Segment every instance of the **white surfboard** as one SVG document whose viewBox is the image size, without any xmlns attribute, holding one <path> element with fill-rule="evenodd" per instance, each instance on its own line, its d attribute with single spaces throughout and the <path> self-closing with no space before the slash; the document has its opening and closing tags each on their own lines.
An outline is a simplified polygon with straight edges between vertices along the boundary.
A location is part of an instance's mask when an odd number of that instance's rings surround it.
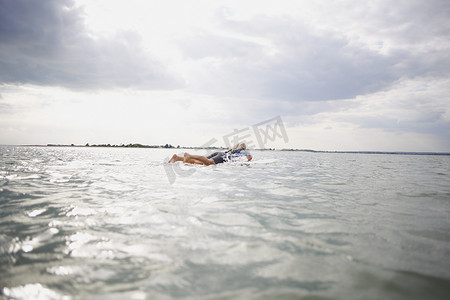
<svg viewBox="0 0 450 300">
<path fill-rule="evenodd" d="M 246 164 L 250 164 L 248 165 L 257 164 L 268 164 L 273 163 L 279 160 L 277 159 L 261 159 L 259 160 L 243 161 L 242 161 L 239 163 Z"/>
</svg>

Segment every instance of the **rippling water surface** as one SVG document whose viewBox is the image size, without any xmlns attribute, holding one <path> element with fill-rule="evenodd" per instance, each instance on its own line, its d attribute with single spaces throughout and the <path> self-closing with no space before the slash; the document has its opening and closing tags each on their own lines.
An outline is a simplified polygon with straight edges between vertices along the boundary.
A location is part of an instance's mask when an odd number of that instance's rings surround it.
<svg viewBox="0 0 450 300">
<path fill-rule="evenodd" d="M 261 164 L 232 163 L 211 167 L 164 163 L 177 149 L 0 147 L 0 298 L 40 299 L 303 299 L 450 299 L 450 156 L 432 156 L 337 154 L 290 152 L 253 152 L 254 160 L 272 160 Z"/>
</svg>

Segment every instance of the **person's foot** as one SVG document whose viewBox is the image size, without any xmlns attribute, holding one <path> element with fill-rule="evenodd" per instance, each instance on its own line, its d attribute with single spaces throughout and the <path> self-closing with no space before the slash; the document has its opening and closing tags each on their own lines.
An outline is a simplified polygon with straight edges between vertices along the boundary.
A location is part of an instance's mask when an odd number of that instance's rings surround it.
<svg viewBox="0 0 450 300">
<path fill-rule="evenodd" d="M 182 160 L 186 163 L 189 163 L 187 162 L 191 159 L 191 155 L 190 154 L 186 152 L 185 154 L 184 152 L 184 160 Z"/>
<path fill-rule="evenodd" d="M 177 160 L 177 156 L 175 153 L 169 161 L 169 163 L 175 163 Z"/>
</svg>

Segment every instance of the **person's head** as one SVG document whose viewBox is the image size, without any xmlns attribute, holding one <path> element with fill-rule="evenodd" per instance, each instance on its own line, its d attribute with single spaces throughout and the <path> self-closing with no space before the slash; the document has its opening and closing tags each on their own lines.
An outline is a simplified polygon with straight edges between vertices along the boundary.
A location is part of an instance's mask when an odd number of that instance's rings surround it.
<svg viewBox="0 0 450 300">
<path fill-rule="evenodd" d="M 244 143 L 239 143 L 235 145 L 232 149 L 233 150 L 246 150 L 246 144 Z"/>
</svg>

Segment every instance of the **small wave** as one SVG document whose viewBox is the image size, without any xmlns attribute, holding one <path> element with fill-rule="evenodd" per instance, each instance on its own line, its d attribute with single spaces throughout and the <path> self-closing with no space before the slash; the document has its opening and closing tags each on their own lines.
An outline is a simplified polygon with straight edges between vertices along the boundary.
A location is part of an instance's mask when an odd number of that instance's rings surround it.
<svg viewBox="0 0 450 300">
<path fill-rule="evenodd" d="M 5 201 L 3 202 L 11 204 L 11 202 L 18 200 L 36 199 L 39 198 L 39 197 L 26 192 L 20 192 L 16 191 L 6 188 L 1 188 L 0 191 L 0 202 Z"/>
<path fill-rule="evenodd" d="M 36 209 L 26 214 L 28 215 L 28 216 L 33 218 L 40 215 L 47 210 L 45 209 Z"/>
<path fill-rule="evenodd" d="M 22 286 L 12 287 L 10 288 L 5 286 L 2 290 L 2 294 L 7 297 L 15 299 L 50 299 L 67 300 L 71 298 L 68 296 L 62 295 L 50 289 L 43 286 L 39 283 L 32 284 L 27 284 Z"/>
<path fill-rule="evenodd" d="M 21 249 L 24 252 L 30 252 L 37 248 L 38 248 L 45 245 L 52 240 L 54 235 L 55 235 L 60 231 L 56 228 L 52 227 L 46 231 L 41 233 L 34 237 L 30 239 L 28 239 L 22 242 Z"/>
<path fill-rule="evenodd" d="M 6 235 L 0 234 L 0 265 L 4 266 L 15 263 L 16 259 L 15 260 L 14 254 L 21 250 L 21 246 L 18 239 Z"/>
<path fill-rule="evenodd" d="M 23 180 L 34 179 L 41 179 L 41 176 L 37 174 L 25 176 L 21 176 L 17 174 L 13 174 L 5 176 L 4 177 L 5 179 L 9 181 Z"/>
</svg>

